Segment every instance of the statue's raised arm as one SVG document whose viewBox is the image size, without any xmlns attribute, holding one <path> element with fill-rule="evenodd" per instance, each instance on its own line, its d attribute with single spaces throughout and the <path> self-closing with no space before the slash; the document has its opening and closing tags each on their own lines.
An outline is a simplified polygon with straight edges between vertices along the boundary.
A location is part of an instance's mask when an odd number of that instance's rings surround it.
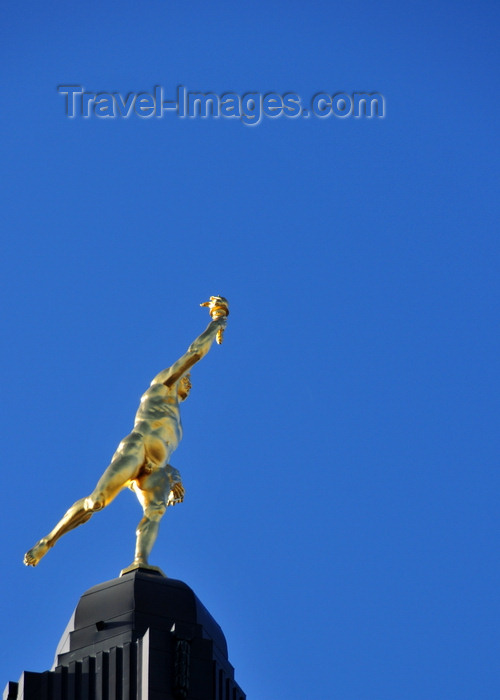
<svg viewBox="0 0 500 700">
<path fill-rule="evenodd" d="M 209 302 L 205 302 L 200 306 L 208 306 L 212 320 L 207 327 L 204 332 L 193 341 L 184 355 L 180 358 L 170 367 L 164 370 L 154 377 L 151 384 L 163 384 L 169 387 L 176 383 L 189 369 L 207 354 L 215 339 L 220 344 L 222 341 L 222 334 L 226 326 L 229 313 L 228 301 L 224 297 L 218 296 L 211 296 Z"/>
</svg>

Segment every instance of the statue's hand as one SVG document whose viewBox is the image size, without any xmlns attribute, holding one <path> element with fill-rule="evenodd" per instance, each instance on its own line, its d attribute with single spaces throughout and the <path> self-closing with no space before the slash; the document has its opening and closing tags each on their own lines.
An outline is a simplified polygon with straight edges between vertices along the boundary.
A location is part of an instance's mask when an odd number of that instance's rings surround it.
<svg viewBox="0 0 500 700">
<path fill-rule="evenodd" d="M 222 316 L 214 319 L 214 323 L 215 323 L 223 330 L 226 328 L 227 324 L 227 316 Z"/>
<path fill-rule="evenodd" d="M 178 482 L 173 484 L 169 495 L 167 505 L 175 505 L 179 503 L 183 502 L 185 494 L 185 490 L 182 483 Z"/>
</svg>

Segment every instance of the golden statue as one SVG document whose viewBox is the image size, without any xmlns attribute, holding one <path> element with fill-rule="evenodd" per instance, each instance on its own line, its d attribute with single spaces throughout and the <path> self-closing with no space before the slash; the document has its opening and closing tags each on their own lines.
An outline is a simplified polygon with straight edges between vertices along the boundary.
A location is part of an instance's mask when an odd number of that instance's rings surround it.
<svg viewBox="0 0 500 700">
<path fill-rule="evenodd" d="M 186 399 L 191 389 L 189 369 L 207 354 L 215 339 L 220 345 L 229 312 L 227 299 L 220 296 L 213 296 L 201 306 L 208 306 L 212 320 L 206 329 L 190 346 L 185 354 L 171 366 L 158 374 L 141 398 L 132 432 L 121 441 L 110 463 L 90 495 L 75 502 L 50 533 L 37 542 L 25 555 L 24 563 L 29 566 L 35 566 L 54 544 L 66 533 L 89 520 L 95 512 L 104 508 L 126 487 L 130 487 L 135 493 L 144 511 L 144 516 L 138 526 L 134 562 L 121 573 L 137 568 L 157 569 L 148 565 L 148 558 L 158 534 L 160 521 L 168 506 L 183 502 L 184 491 L 179 472 L 167 463 L 182 438 L 182 428 L 180 414 L 180 403 Z"/>
</svg>

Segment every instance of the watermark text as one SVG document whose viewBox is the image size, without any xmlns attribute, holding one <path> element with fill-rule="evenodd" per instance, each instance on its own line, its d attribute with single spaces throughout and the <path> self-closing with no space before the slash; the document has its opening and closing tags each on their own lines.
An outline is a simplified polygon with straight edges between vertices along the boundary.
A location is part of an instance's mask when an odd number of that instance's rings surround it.
<svg viewBox="0 0 500 700">
<path fill-rule="evenodd" d="M 58 85 L 57 90 L 64 98 L 66 116 L 70 118 L 91 118 L 110 119 L 137 117 L 142 119 L 161 118 L 169 114 L 182 118 L 223 118 L 238 119 L 245 125 L 260 124 L 263 118 L 321 118 L 334 117 L 342 119 L 349 118 L 383 118 L 385 114 L 385 100 L 382 94 L 377 92 L 330 93 L 318 92 L 307 101 L 294 92 L 278 93 L 249 92 L 242 94 L 231 92 L 221 93 L 188 91 L 185 86 L 179 85 L 176 90 L 175 99 L 166 99 L 164 88 L 156 85 L 151 92 L 131 92 L 124 94 L 117 92 L 90 92 L 80 85 Z"/>
</svg>

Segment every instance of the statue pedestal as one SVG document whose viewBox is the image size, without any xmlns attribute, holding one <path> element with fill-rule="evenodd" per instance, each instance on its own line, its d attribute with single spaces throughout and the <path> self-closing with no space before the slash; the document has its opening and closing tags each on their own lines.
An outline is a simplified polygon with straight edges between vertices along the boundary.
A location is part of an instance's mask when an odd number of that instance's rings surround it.
<svg viewBox="0 0 500 700">
<path fill-rule="evenodd" d="M 183 582 L 168 578 L 150 570 L 135 569 L 118 578 L 89 589 L 81 598 L 58 645 L 53 668 L 43 673 L 24 672 L 18 684 L 9 682 L 4 692 L 4 700 L 123 700 L 245 700 L 245 695 L 234 680 L 234 670 L 229 662 L 226 641 L 221 629 L 190 588 Z"/>
</svg>

